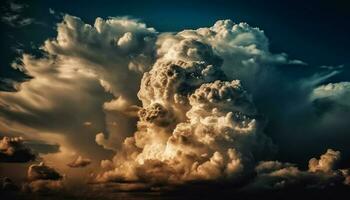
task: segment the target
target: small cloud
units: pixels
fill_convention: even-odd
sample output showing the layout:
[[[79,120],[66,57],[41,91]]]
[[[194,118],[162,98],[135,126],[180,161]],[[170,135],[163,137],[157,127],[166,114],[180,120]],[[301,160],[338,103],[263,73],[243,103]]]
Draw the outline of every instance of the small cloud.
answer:
[[[49,13],[53,15],[55,14],[55,10],[51,8],[49,8]]]
[[[332,65],[324,65],[320,66],[320,68],[329,70],[333,70],[340,69],[344,68],[344,64],[339,64],[341,65],[330,66]]]
[[[348,169],[336,169],[335,164],[340,160],[340,152],[328,149],[326,153],[320,156],[320,159],[314,158],[310,159],[309,164],[309,168],[307,171],[301,170],[296,166],[292,164],[288,163],[283,163],[276,161],[263,161],[259,163],[256,167],[257,176],[249,187],[257,189],[273,189],[298,188],[323,188],[327,187],[331,185],[338,185],[347,184],[346,180],[349,178]]]
[[[330,172],[333,170],[334,170],[336,164],[340,159],[340,153],[339,151],[335,151],[331,149],[328,149],[326,153],[320,156],[320,159],[314,158],[310,159],[309,164],[309,171],[314,172]]]
[[[86,166],[90,164],[91,162],[91,160],[87,158],[84,158],[80,156],[79,157],[70,163],[66,164],[70,167],[73,168],[81,168]]]
[[[18,23],[19,26],[26,26],[31,24],[35,22],[36,21],[32,18],[24,18],[18,21]]]
[[[29,181],[28,183],[23,186],[23,190],[25,191],[40,192],[45,192],[50,191],[59,190],[63,188],[63,180],[62,182],[63,177],[60,173],[53,168],[45,165],[42,161],[40,164],[34,164],[29,167],[27,177]]]
[[[82,124],[85,126],[91,126],[92,124],[92,122],[88,121],[87,121]]]
[[[1,18],[2,21],[12,27],[17,28],[27,26],[33,24],[43,24],[39,22],[36,22],[34,18],[24,18],[17,14],[14,15],[8,14],[2,17]]]
[[[20,4],[12,2],[11,2],[9,6],[10,10],[14,12],[21,12],[23,9],[24,8],[28,6],[25,4]]]
[[[312,100],[325,98],[337,100],[343,100],[341,99],[345,97],[344,96],[349,94],[350,90],[350,82],[339,82],[337,83],[330,83],[323,85],[321,85],[314,89],[312,94],[310,98]]]
[[[26,162],[33,161],[36,159],[36,155],[27,147],[23,144],[23,139],[20,137],[16,137],[12,138],[8,137],[3,137],[0,141],[0,162]]]
[[[11,92],[18,91],[18,90],[20,87],[20,83],[17,81],[12,79],[4,78],[0,78],[0,91],[7,91]]]
[[[41,180],[60,180],[64,177],[53,168],[46,165],[42,162],[39,164],[34,164],[29,167],[28,172],[28,179],[32,181]]]
[[[299,60],[291,60],[287,63],[289,64],[298,65],[306,65],[304,66],[309,65],[303,61]]]
[[[7,7],[3,10],[2,11],[3,14],[1,18],[1,21],[12,27],[16,27],[15,28],[27,26],[34,23],[38,24],[42,24],[40,22],[36,22],[34,18],[33,18],[22,16],[22,13],[25,8],[29,6],[25,4],[19,4],[11,2],[11,3],[7,5]]]
[[[15,26],[15,21],[16,21],[19,19],[20,15],[16,14],[12,14],[11,16],[8,12],[7,14],[3,14],[5,15],[1,17],[1,20],[5,23],[11,26]]]

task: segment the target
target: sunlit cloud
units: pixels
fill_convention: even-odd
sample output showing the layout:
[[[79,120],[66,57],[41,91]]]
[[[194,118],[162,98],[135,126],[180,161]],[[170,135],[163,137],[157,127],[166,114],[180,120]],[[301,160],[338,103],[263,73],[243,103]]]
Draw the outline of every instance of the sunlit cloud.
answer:
[[[329,71],[294,80],[284,76],[278,68],[282,65],[307,67],[305,61],[290,58],[286,53],[274,53],[270,51],[270,43],[263,30],[245,23],[236,23],[230,20],[219,20],[211,26],[170,33],[159,32],[139,20],[124,17],[96,18],[93,24],[88,24],[78,17],[65,14],[56,28],[57,36],[46,40],[40,48],[42,56],[21,52],[21,57],[13,62],[12,67],[20,70],[32,78],[22,83],[15,82],[17,90],[10,92],[0,91],[0,131],[9,137],[3,137],[0,144],[0,160],[10,162],[22,162],[35,161],[36,156],[22,142],[23,138],[29,142],[28,146],[39,149],[38,154],[43,163],[34,163],[29,167],[27,180],[22,189],[27,192],[59,191],[78,180],[94,191],[112,188],[116,190],[157,190],[165,185],[167,189],[193,183],[204,184],[219,182],[231,184],[243,184],[243,190],[258,189],[283,189],[291,187],[308,187],[325,188],[331,185],[349,185],[349,170],[337,168],[341,152],[334,146],[321,156],[310,159],[308,169],[301,169],[296,164],[274,159],[279,146],[266,132],[266,126],[270,119],[278,121],[276,126],[287,139],[298,136],[289,133],[300,126],[306,133],[302,138],[319,137],[311,134],[323,128],[328,129],[344,124],[349,108],[349,82],[325,83],[340,73],[339,68],[323,67]],[[20,12],[23,8],[16,4],[11,6],[12,12]],[[11,181],[3,179],[2,185],[10,185]],[[57,12],[50,8],[49,13],[53,15]],[[32,141],[40,141],[41,146]]]

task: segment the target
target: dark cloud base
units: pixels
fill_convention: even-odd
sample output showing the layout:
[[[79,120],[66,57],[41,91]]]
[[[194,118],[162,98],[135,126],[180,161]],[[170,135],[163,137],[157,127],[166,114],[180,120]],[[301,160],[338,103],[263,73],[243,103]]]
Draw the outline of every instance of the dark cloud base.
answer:
[[[22,138],[17,138],[3,137],[0,141],[0,162],[8,162],[17,163],[33,161],[36,159],[36,154],[34,154],[30,148],[26,147],[23,143]]]
[[[164,200],[187,199],[199,199],[203,200],[220,199],[248,200],[263,199],[279,199],[284,200],[307,199],[316,199],[320,200],[333,199],[346,199],[350,194],[349,188],[343,187],[322,189],[293,189],[273,191],[260,191],[238,192],[226,186],[219,188],[220,186],[216,185],[215,187],[205,188],[200,188],[186,187],[188,188],[170,192],[163,193],[157,192],[117,192],[105,194],[102,193],[98,194],[97,193],[85,195],[78,195],[66,192],[40,194],[28,193],[20,193],[13,191],[4,191],[0,192],[0,196],[6,199],[31,200],[37,199],[48,200],[57,200],[84,199],[88,200],[92,199],[109,200],[113,199],[148,200]]]

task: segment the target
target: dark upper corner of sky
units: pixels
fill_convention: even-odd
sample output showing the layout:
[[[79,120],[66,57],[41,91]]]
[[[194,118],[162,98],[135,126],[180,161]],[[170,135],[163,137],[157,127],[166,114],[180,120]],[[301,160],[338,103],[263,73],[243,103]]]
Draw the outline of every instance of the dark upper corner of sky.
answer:
[[[31,50],[31,43],[38,47],[46,38],[55,36],[54,26],[59,20],[49,13],[49,7],[57,13],[66,13],[80,17],[87,23],[93,23],[96,17],[127,16],[138,18],[150,26],[161,32],[166,31],[177,31],[210,26],[219,19],[231,19],[236,22],[245,22],[264,30],[270,41],[270,47],[273,52],[285,52],[292,58],[303,60],[313,66],[317,67],[321,65],[339,65],[344,64],[347,69],[350,63],[348,57],[349,53],[348,48],[350,44],[348,23],[350,19],[350,2],[346,1],[303,1],[299,0],[281,1],[264,1],[260,0],[225,1],[221,0],[211,1],[191,1],[187,0],[165,1],[138,1],[134,0],[112,1],[93,0],[89,1],[78,0],[74,1],[63,0],[59,1],[49,1],[37,0],[33,1],[15,1],[29,6],[23,11],[26,16],[33,18],[41,23],[15,28],[2,23],[2,43],[0,51],[6,61],[1,61],[1,74],[10,74],[9,64],[16,54],[10,51],[18,44],[24,44],[23,50]],[[5,7],[5,3],[1,3],[1,7]]]

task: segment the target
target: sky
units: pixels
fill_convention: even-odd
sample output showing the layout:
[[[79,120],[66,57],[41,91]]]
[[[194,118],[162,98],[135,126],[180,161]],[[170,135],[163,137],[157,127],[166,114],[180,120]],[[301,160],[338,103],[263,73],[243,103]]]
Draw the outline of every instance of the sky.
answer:
[[[350,124],[350,72],[348,26],[350,5],[345,1],[180,1],[47,1],[32,1],[3,1],[0,5],[1,12],[0,81],[0,192],[11,198],[27,199],[38,195],[43,199],[51,197],[77,199],[84,197],[111,199],[126,197],[138,199],[157,198],[183,198],[184,194],[194,197],[204,188],[208,189],[207,197],[217,197],[219,188],[223,195],[254,199],[260,195],[273,198],[300,189],[306,197],[324,197],[321,189],[328,189],[330,198],[348,193],[350,182]],[[79,193],[74,188],[83,188]]]

